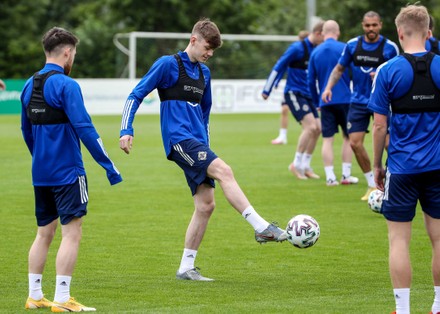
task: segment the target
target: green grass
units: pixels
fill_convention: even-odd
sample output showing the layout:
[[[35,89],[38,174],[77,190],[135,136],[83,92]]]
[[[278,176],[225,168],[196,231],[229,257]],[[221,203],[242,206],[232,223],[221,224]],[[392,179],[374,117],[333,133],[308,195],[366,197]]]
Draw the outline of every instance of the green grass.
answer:
[[[382,216],[371,212],[360,199],[366,189],[365,179],[354,160],[352,174],[360,178],[359,185],[326,188],[324,180],[297,181],[286,169],[293,157],[300,126],[290,120],[288,145],[273,146],[268,143],[277,134],[279,114],[252,114],[246,115],[213,115],[211,119],[212,149],[232,167],[237,180],[258,212],[269,221],[277,220],[283,228],[292,216],[303,213],[311,215],[320,223],[321,236],[315,247],[300,250],[287,243],[259,245],[255,242],[252,229],[226,201],[220,188],[216,189],[216,210],[211,220],[196,262],[203,274],[217,280],[211,283],[177,281],[174,276],[180,262],[185,231],[193,210],[193,202],[181,170],[165,158],[161,140],[158,116],[137,116],[135,124],[136,136],[132,153],[126,156],[118,147],[120,116],[94,116],[93,120],[109,154],[123,175],[124,182],[111,188],[102,168],[95,163],[87,151],[83,151],[89,183],[89,213],[84,219],[82,244],[71,287],[72,295],[87,305],[93,306],[103,313],[388,313],[394,310],[394,301],[388,272],[387,253],[388,246],[386,224]],[[0,183],[0,214],[3,219],[0,230],[0,313],[22,313],[27,293],[27,254],[36,232],[33,192],[30,174],[31,159],[21,135],[19,116],[0,116],[0,154],[2,179]],[[412,313],[429,313],[433,297],[430,269],[430,248],[419,211],[414,223],[411,252],[414,272],[411,295]],[[44,292],[49,299],[53,298],[55,272],[54,263],[60,230],[50,251],[43,279]],[[324,177],[319,141],[312,163],[316,172]],[[335,140],[336,150],[335,169],[340,177],[340,136]],[[371,152],[371,135],[367,135],[366,145]]]

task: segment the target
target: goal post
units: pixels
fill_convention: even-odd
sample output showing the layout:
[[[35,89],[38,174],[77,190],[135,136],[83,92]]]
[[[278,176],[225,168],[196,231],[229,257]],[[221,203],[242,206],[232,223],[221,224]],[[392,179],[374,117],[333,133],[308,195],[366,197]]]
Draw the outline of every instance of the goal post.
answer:
[[[257,65],[267,63],[264,70],[266,77],[271,69],[267,70],[268,64],[274,64],[291,42],[298,41],[298,36],[294,35],[270,35],[248,34],[221,34],[226,49],[223,54],[219,53],[221,59],[218,63],[227,68],[227,64],[238,67],[231,62],[234,61],[238,64],[242,64],[249,60],[249,71],[256,70],[258,74]],[[189,40],[191,33],[149,32],[131,32],[129,33],[118,33],[114,35],[113,42],[118,49],[128,56],[128,79],[136,79],[136,75],[138,52],[138,43],[139,39],[145,39],[161,41],[166,40],[174,44],[168,45],[170,49],[174,49],[170,53],[176,52],[176,41],[182,43],[183,40]],[[247,44],[244,42],[258,42],[258,45],[253,45]],[[238,73],[234,73],[232,78],[240,78]],[[128,47],[123,44],[121,40],[128,41]],[[155,58],[159,57],[158,54]]]

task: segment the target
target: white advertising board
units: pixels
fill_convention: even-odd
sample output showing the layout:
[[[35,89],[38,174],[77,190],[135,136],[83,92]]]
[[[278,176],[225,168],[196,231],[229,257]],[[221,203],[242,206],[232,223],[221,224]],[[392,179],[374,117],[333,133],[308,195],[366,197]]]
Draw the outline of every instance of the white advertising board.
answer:
[[[283,98],[284,79],[278,88],[273,90],[268,100],[263,100],[261,93],[266,80],[212,80],[212,92],[213,102],[212,113],[280,113],[280,105]],[[126,100],[128,96],[139,81],[140,80],[118,79],[76,79],[82,88],[85,104],[90,115],[109,114],[121,114]],[[156,89],[145,98],[138,111],[141,114],[159,114],[160,102]]]

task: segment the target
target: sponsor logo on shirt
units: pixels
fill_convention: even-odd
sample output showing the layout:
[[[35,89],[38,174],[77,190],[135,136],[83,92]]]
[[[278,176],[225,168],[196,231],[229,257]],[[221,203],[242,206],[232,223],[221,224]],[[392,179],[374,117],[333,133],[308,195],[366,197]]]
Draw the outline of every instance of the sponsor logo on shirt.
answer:
[[[47,109],[31,109],[32,113],[44,113],[46,110]]]
[[[194,86],[184,85],[184,91],[189,92],[201,94],[203,94],[203,90],[198,88]]]
[[[431,95],[413,95],[412,98],[414,100],[431,100],[435,98],[435,95],[433,94]]]
[[[356,60],[366,62],[379,62],[379,58],[378,57],[366,56],[358,55],[357,57],[356,55]]]

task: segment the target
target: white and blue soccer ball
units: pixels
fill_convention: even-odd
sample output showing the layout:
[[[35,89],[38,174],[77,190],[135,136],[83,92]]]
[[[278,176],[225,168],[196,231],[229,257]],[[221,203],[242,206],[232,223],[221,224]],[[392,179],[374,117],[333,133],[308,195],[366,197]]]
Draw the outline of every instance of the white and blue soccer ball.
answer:
[[[384,193],[381,191],[377,189],[375,190],[374,190],[369,194],[368,201],[369,208],[374,212],[377,213],[381,213],[382,204],[383,200]]]
[[[301,248],[307,248],[312,246],[316,243],[319,238],[320,234],[320,228],[318,222],[312,217],[308,215],[302,214],[293,217],[288,223],[286,229],[287,239],[290,243],[296,247]]]

